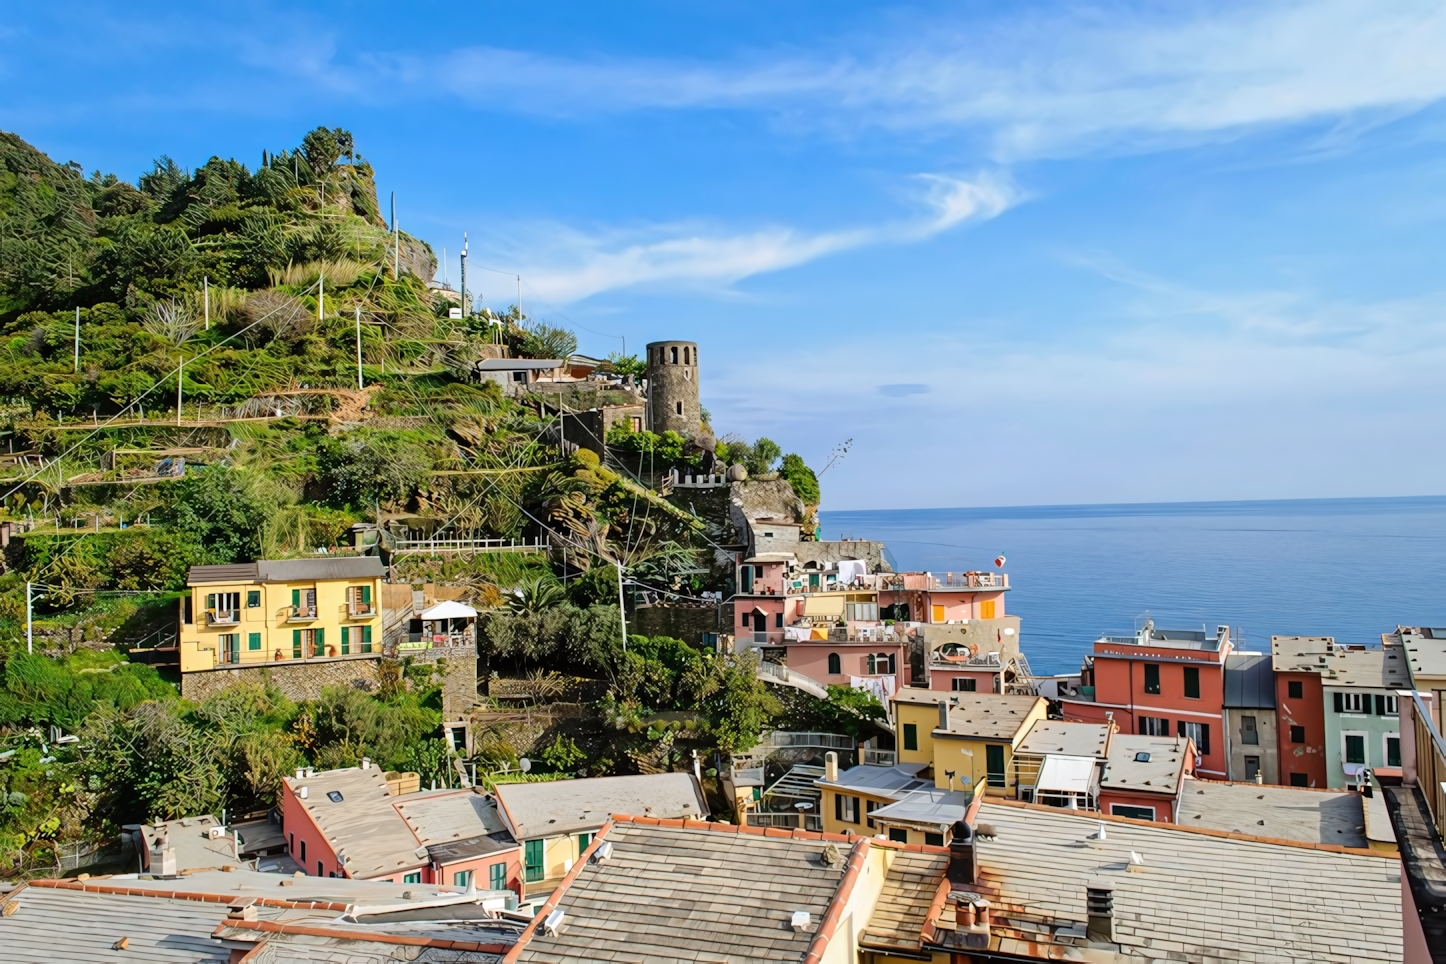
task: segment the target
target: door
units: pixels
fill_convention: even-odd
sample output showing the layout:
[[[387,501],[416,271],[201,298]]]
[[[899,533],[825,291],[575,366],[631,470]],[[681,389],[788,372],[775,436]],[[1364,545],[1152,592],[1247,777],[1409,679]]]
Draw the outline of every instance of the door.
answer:
[[[945,607],[941,605],[933,605],[931,608],[931,622],[936,623],[945,623]]]
[[[1253,782],[1256,778],[1260,771],[1260,758],[1257,756],[1245,756],[1245,777],[1248,782]]]
[[[995,601],[991,600],[980,602],[980,610],[981,618],[986,619],[991,619],[995,618]]]
[[[996,787],[1001,788],[1006,786],[1005,769],[1005,757],[1003,745],[986,745],[987,782],[989,787]]]

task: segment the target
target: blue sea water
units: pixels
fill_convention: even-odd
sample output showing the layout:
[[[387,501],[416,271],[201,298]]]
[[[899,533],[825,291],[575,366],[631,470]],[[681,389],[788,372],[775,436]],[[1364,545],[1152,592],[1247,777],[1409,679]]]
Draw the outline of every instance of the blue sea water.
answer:
[[[1301,500],[821,512],[823,538],[865,538],[885,541],[897,569],[941,571],[992,570],[994,556],[1004,553],[1011,584],[1005,610],[1022,618],[1022,645],[1036,673],[1076,672],[1093,639],[1106,632],[1131,632],[1149,615],[1160,627],[1209,629],[1225,623],[1243,630],[1245,649],[1267,650],[1273,634],[1331,635],[1342,641],[1379,644],[1381,634],[1401,625],[1446,625],[1446,497]]]

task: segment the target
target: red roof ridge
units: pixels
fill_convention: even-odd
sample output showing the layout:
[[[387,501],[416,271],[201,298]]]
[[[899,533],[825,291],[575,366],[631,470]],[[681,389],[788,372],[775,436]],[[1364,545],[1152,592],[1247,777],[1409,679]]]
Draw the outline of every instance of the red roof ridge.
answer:
[[[803,964],[816,964],[822,960],[833,937],[844,909],[847,905],[870,849],[870,837],[861,837],[853,846],[839,884],[831,898],[819,927],[813,938],[803,959]]]
[[[506,945],[404,935],[384,934],[309,924],[259,920],[249,921],[228,919],[222,921],[212,933],[213,937],[220,938],[224,930],[228,928],[274,933],[346,939],[360,941],[500,954],[509,950]]]
[[[244,894],[217,894],[201,892],[157,890],[114,884],[64,879],[37,879],[29,882],[30,886],[88,892],[226,904],[230,905],[245,901],[262,905],[291,909],[305,909],[328,910],[345,913],[354,905],[329,901],[292,900]],[[280,880],[290,879],[278,875]]]

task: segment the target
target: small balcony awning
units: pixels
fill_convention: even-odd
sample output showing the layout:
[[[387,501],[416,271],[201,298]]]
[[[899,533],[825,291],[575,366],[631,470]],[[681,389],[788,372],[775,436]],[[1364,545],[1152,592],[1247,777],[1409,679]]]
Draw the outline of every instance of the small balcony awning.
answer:
[[[471,618],[477,616],[477,611],[472,607],[456,601],[449,600],[441,602],[420,614],[418,618],[425,621],[459,618]]]
[[[1046,756],[1035,784],[1035,793],[1073,793],[1094,795],[1098,793],[1096,758],[1090,757],[1050,754]]]
[[[822,616],[843,616],[845,599],[842,595],[815,596],[811,595],[805,598],[804,605],[804,615],[809,617]]]

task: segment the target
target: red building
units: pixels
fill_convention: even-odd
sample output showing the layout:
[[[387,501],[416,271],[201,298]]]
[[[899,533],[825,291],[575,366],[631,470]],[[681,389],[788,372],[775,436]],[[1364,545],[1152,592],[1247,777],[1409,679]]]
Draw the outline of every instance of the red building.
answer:
[[[1330,651],[1333,640],[1326,637],[1272,636],[1272,665],[1275,673],[1277,734],[1281,783],[1291,786],[1325,788],[1330,786],[1327,770],[1325,708],[1322,673],[1326,660],[1319,653]]]
[[[1105,636],[1097,640],[1083,670],[1079,697],[1062,700],[1064,719],[1100,723],[1112,718],[1124,733],[1188,738],[1195,746],[1201,760],[1195,769],[1206,778],[1225,779],[1228,772],[1223,726],[1224,696],[1224,664],[1233,647],[1229,627],[1220,625],[1214,638],[1201,631],[1159,630],[1150,621],[1134,637]]]

